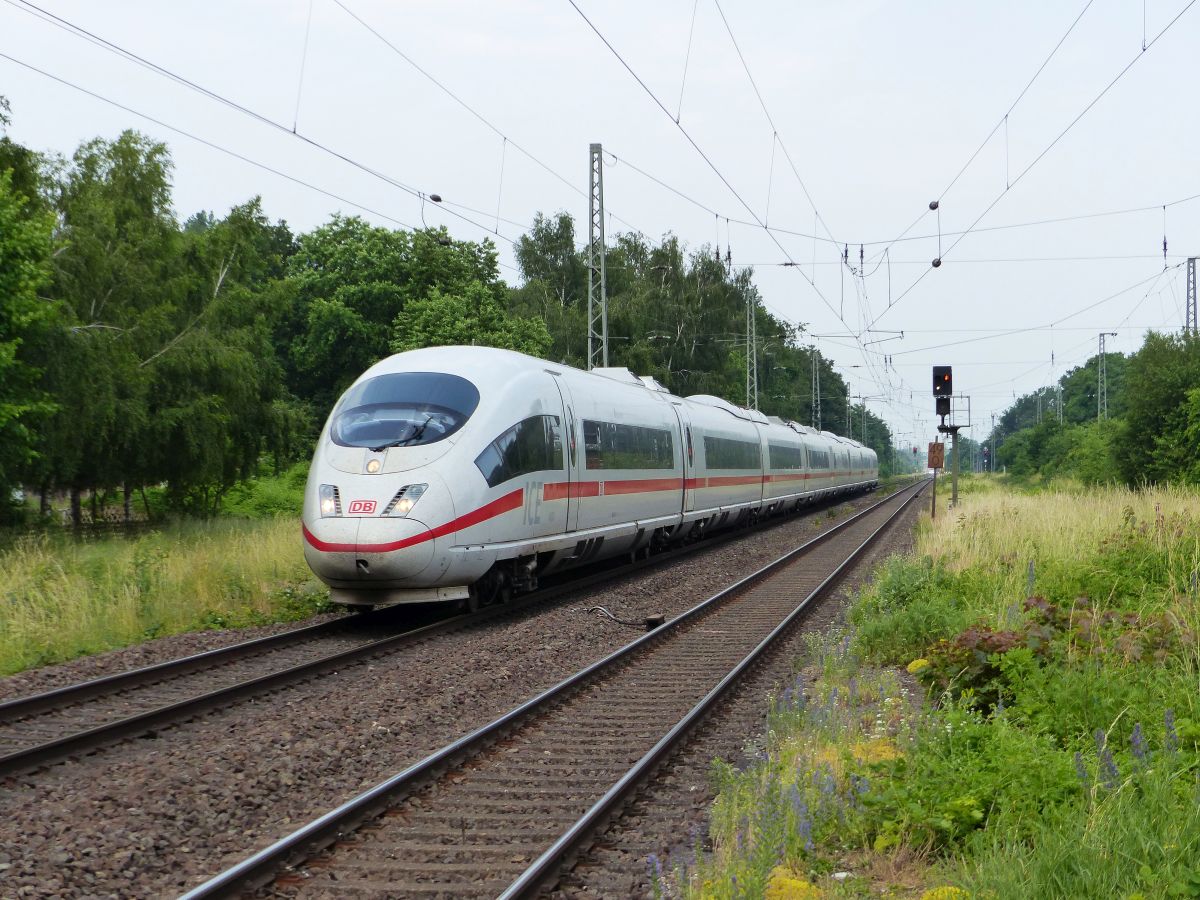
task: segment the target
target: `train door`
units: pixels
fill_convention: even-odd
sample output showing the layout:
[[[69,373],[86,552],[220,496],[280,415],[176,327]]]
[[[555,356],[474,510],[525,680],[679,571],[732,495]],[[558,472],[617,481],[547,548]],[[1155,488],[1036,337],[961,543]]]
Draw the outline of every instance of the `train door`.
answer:
[[[680,404],[674,402],[672,406],[676,414],[682,437],[683,504],[682,511],[686,513],[693,511],[695,507],[695,488],[696,484],[694,439],[690,422]]]
[[[580,479],[580,463],[581,455],[578,438],[579,427],[575,414],[569,387],[557,376],[554,380],[558,388],[564,411],[564,430],[565,442],[564,453],[566,460],[566,477],[565,494],[567,506],[565,531],[570,532],[578,529],[580,500],[577,486]]]

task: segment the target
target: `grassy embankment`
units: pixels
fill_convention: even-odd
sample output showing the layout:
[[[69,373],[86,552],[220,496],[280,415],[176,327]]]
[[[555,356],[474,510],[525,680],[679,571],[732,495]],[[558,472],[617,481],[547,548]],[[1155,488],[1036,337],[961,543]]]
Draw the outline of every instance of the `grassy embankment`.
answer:
[[[796,681],[771,700],[770,729],[754,764],[740,772],[719,762],[714,770],[721,791],[709,827],[713,849],[692,865],[655,878],[660,891],[691,897],[814,897],[875,896],[949,898],[1200,896],[1200,662],[1197,570],[1200,566],[1200,495],[1179,490],[1016,493],[977,478],[967,483],[960,506],[923,525],[914,557],[891,560],[851,610],[849,633],[819,643],[797,667]]]
[[[200,629],[235,627],[304,618],[326,607],[328,593],[305,566],[299,537],[296,477],[251,482],[230,500],[230,512],[261,515],[291,510],[276,518],[184,522],[135,537],[112,537],[83,542],[52,533],[21,538],[0,549],[0,675],[133,644],[155,637]]]

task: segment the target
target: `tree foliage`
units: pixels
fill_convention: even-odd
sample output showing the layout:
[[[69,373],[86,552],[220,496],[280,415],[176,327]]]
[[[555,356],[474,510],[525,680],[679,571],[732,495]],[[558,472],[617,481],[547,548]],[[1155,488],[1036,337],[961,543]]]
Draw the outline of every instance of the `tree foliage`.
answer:
[[[130,130],[115,138],[87,140],[67,159],[45,157],[0,136],[0,492],[26,484],[44,496],[67,493],[78,518],[81,497],[161,485],[174,509],[211,515],[232,486],[268,465],[280,470],[309,453],[316,428],[341,392],[365,369],[392,352],[445,344],[498,346],[583,367],[587,361],[588,265],[569,214],[541,215],[514,247],[523,280],[512,287],[501,280],[494,245],[452,239],[445,229],[395,230],[341,215],[301,235],[268,218],[255,197],[223,214],[203,209],[181,218],[172,205],[172,162],[167,146]],[[745,404],[747,352],[755,353],[759,370],[758,406],[766,413],[816,425],[811,383],[820,374],[822,427],[865,439],[889,465],[892,435],[816,349],[803,343],[803,328],[782,322],[765,310],[750,271],[732,272],[705,247],[691,252],[670,234],[658,243],[627,233],[614,236],[607,257],[611,364],[653,376],[679,394],[715,394]],[[747,349],[747,310],[753,317],[758,341]],[[8,106],[0,101],[0,128],[7,124]]]
[[[29,359],[28,342],[36,339],[45,323],[46,310],[37,293],[49,280],[51,218],[44,214],[29,215],[30,199],[14,191],[12,173],[10,169],[0,171],[0,507],[7,506],[11,493],[19,484],[19,476],[32,458],[34,439],[32,427],[36,414],[48,412],[48,398],[39,383],[39,372]]]
[[[1193,336],[1150,332],[1137,352],[1128,357],[1121,354],[1105,354],[1108,407],[1108,419],[1099,419],[1097,404],[1098,356],[1061,377],[1057,388],[1047,388],[1021,397],[1002,415],[994,435],[998,443],[998,461],[1016,475],[1069,476],[1087,483],[1121,482],[1131,484],[1173,482],[1200,483],[1200,369],[1200,340]],[[1063,420],[1060,426],[1056,406],[1061,391]],[[1033,409],[1040,400],[1043,413],[1039,422]]]

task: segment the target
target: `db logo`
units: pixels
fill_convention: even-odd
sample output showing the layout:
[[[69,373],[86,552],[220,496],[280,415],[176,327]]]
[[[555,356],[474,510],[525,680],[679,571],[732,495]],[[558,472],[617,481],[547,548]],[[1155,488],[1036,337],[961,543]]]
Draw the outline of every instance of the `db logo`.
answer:
[[[354,500],[350,502],[348,510],[349,514],[371,514],[375,512],[376,506],[376,501],[372,500]]]

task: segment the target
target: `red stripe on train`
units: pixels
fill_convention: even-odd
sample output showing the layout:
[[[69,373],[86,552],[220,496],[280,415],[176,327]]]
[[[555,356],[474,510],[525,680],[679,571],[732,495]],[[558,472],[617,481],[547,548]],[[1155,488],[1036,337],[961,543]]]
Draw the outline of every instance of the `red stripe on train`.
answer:
[[[524,489],[517,489],[475,510],[421,534],[392,542],[373,544],[343,543],[325,542],[315,537],[302,522],[302,531],[305,538],[315,549],[325,552],[344,552],[375,553],[390,552],[402,549],[462,530],[522,506]]]

